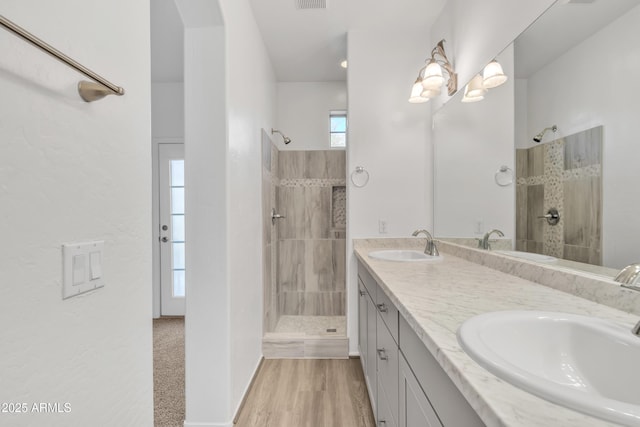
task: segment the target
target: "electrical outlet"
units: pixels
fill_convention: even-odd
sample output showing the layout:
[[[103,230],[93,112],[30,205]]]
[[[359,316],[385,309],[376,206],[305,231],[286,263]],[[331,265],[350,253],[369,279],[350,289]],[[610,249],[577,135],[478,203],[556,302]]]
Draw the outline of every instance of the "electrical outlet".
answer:
[[[387,232],[387,225],[388,225],[386,220],[380,219],[379,222],[379,234],[386,234]]]
[[[477,219],[475,223],[475,234],[483,234],[484,232],[484,223],[482,219]]]

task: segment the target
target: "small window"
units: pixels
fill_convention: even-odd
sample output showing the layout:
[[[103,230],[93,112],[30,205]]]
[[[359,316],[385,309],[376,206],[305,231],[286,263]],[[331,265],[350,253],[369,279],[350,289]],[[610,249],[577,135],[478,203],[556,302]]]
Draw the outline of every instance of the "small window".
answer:
[[[345,111],[332,111],[330,114],[330,144],[331,148],[346,148],[347,115]]]

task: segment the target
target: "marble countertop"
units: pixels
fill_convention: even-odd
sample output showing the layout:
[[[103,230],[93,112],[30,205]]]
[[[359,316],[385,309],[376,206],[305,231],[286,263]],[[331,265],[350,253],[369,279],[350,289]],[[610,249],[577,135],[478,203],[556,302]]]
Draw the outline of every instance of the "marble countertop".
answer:
[[[371,251],[379,249],[425,247],[418,239],[402,239],[397,241],[381,239],[354,240],[354,250],[357,257],[368,269],[451,379],[487,426],[550,426],[575,427],[615,425],[549,402],[513,386],[490,373],[476,363],[461,349],[456,337],[456,331],[465,320],[479,314],[492,311],[521,309],[565,312],[592,316],[617,322],[631,328],[638,319],[635,315],[472,262],[446,252],[441,245],[442,262],[406,263],[372,259],[366,255]]]

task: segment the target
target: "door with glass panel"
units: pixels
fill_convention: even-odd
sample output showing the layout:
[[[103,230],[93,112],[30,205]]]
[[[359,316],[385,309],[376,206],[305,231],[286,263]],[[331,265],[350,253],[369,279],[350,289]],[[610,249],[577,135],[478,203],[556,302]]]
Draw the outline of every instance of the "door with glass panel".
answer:
[[[174,143],[160,143],[159,147],[160,231],[159,235],[160,253],[160,262],[161,316],[181,316],[185,314],[185,231],[184,144]]]

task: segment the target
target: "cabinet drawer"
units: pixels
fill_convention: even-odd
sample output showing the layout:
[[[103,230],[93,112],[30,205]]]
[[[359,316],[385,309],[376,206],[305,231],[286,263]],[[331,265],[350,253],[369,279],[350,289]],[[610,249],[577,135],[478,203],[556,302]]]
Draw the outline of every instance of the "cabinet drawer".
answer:
[[[388,330],[383,324],[379,314],[377,317],[377,352],[376,356],[377,360],[378,398],[378,405],[381,406],[381,400],[386,399],[389,407],[389,411],[395,423],[398,418],[398,370],[399,366],[398,362],[399,354],[397,345]]]
[[[400,349],[417,380],[439,418],[444,427],[456,427],[460,426],[471,427],[480,427],[485,425],[430,352],[409,325],[405,319],[401,316],[399,329]]]
[[[365,266],[358,262],[358,276],[369,293],[374,302],[376,299],[376,293],[377,283],[373,277],[366,268]]]
[[[396,343],[398,342],[398,311],[396,307],[387,296],[382,289],[378,288],[376,300],[376,306],[381,317]]]

